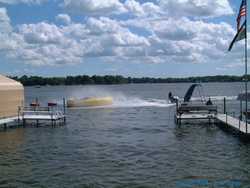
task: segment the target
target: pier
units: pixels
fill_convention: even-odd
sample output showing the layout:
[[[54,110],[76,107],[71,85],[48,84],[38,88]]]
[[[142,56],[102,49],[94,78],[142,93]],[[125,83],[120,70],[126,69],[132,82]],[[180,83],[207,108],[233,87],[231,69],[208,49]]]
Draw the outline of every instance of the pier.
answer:
[[[20,120],[22,121],[22,125],[24,126],[28,123],[26,122],[35,122],[37,126],[38,126],[40,122],[50,122],[52,126],[54,126],[58,124],[65,124],[66,120],[66,116],[64,112],[59,110],[52,107],[34,107],[36,108],[30,107],[24,107],[20,113],[19,117],[18,115],[19,122]]]
[[[206,120],[210,123],[215,121],[212,120],[215,120],[216,115],[214,114],[204,114],[196,113],[198,114],[191,113],[193,114],[180,114],[175,116],[175,120],[177,124],[182,124],[183,121],[199,120]]]
[[[2,128],[6,129],[9,127],[17,127],[22,126],[24,127],[29,124],[35,124],[37,127],[42,124],[45,125],[49,125],[53,126],[60,125],[65,125],[66,123],[66,110],[65,101],[64,99],[63,106],[64,107],[60,107],[55,103],[48,103],[48,106],[44,107],[39,107],[41,106],[37,104],[39,103],[32,103],[30,106],[26,107],[18,107],[18,111],[16,116],[3,118],[0,119],[0,127],[4,127]]]
[[[248,128],[249,128],[250,124],[245,122],[246,121],[242,121],[226,114],[217,114],[217,116],[215,117],[219,124],[220,123],[221,123],[230,128],[233,128],[235,130],[241,132],[239,133],[250,135],[250,132]]]
[[[208,122],[209,124],[211,123],[215,123],[219,126],[222,124],[226,126],[227,128],[231,128],[241,133],[241,134],[248,135],[250,136],[250,124],[237,118],[231,116],[226,114],[222,114],[218,113],[220,114],[190,114],[176,115],[176,123],[180,125],[181,123],[185,121],[187,122],[193,120],[204,120]]]
[[[248,123],[249,117],[248,113],[243,112],[242,106],[242,102],[245,98],[240,95],[241,97],[238,96],[237,100],[240,100],[240,112],[239,116],[235,115],[235,113],[228,113],[227,108],[227,101],[224,97],[222,111],[219,112],[218,107],[217,105],[209,105],[202,103],[194,104],[191,102],[178,104],[178,102],[176,103],[176,107],[175,122],[179,125],[196,121],[200,123],[202,120],[202,122],[206,122],[210,124],[215,124],[220,127],[220,126],[224,126],[225,128],[232,129],[236,131],[242,135],[249,136],[250,136],[250,124]]]

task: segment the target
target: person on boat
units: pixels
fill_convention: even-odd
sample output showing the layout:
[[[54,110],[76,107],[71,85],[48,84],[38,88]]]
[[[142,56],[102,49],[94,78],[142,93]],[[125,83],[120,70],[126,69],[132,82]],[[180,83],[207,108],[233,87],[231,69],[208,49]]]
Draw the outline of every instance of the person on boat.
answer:
[[[169,98],[173,98],[173,96],[172,92],[169,92],[168,96]]]
[[[172,92],[169,92],[168,97],[171,103],[177,103],[178,102],[178,98],[174,96],[173,96]]]
[[[208,102],[207,100],[206,105],[213,105],[213,104],[210,97],[209,96]]]

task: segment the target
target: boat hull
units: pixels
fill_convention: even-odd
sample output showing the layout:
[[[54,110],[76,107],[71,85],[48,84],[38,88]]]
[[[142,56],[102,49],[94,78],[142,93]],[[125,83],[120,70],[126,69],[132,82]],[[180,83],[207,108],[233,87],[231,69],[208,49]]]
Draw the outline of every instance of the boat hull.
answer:
[[[67,107],[87,107],[104,106],[111,105],[113,104],[113,100],[112,97],[103,97],[97,98],[99,97],[90,97],[92,98],[80,99],[69,99],[67,102]]]

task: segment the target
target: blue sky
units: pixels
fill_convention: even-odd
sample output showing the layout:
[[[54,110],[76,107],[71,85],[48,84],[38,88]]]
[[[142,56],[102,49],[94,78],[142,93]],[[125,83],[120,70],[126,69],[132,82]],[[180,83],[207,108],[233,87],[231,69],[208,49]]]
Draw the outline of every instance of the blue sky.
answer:
[[[229,74],[240,75],[244,73],[243,52],[243,46],[242,42],[237,43],[231,53],[226,51],[236,31],[236,18],[241,0],[119,0],[0,0],[0,55],[0,69],[2,74],[15,75],[28,75],[59,76],[85,74],[92,75],[104,75],[108,74],[140,77],[144,76],[157,77],[183,77],[188,76]]]

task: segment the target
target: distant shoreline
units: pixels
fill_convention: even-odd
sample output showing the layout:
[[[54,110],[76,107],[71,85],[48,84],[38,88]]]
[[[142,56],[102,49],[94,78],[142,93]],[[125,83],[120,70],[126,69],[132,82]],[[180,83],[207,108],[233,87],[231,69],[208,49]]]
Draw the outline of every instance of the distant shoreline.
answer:
[[[203,83],[212,82],[241,82],[244,78],[241,76],[220,75],[214,76],[202,76],[192,77],[174,78],[168,77],[170,78],[160,78],[142,77],[138,78],[132,77],[124,77],[119,75],[115,76],[109,75],[104,76],[100,76],[94,75],[95,76],[81,75],[76,76],[58,77],[49,77],[31,76],[27,76],[26,75],[19,77],[15,77],[11,76],[9,77],[20,82],[25,86],[42,86],[49,85],[53,86],[60,85],[107,85],[128,84],[132,84],[155,83],[195,83],[199,82]],[[248,75],[248,80],[250,79],[250,75]]]

